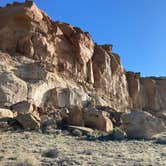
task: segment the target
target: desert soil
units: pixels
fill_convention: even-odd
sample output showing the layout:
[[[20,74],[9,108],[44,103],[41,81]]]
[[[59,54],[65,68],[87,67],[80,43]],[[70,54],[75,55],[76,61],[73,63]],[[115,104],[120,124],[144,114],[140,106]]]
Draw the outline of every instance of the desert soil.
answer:
[[[72,165],[93,166],[131,166],[166,166],[166,145],[157,144],[153,141],[136,140],[124,141],[101,141],[97,140],[93,141],[90,141],[84,138],[76,137],[62,133],[55,134],[44,134],[37,132],[13,132],[10,131],[6,132],[0,132],[0,166],[28,166],[28,164],[36,166],[38,165],[45,166],[68,166]],[[46,157],[44,154],[48,151],[54,149],[57,154],[52,157]]]

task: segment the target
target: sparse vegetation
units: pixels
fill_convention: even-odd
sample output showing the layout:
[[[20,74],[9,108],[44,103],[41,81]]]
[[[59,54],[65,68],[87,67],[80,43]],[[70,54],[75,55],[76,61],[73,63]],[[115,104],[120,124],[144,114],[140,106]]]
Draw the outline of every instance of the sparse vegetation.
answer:
[[[57,158],[58,156],[58,150],[56,149],[50,149],[45,152],[44,153],[42,156],[44,157],[53,158]]]
[[[15,165],[16,166],[39,166],[39,162],[37,160],[33,155],[29,154],[22,154],[17,161]]]
[[[11,166],[37,166],[64,165],[102,165],[110,165],[110,163],[114,165],[152,165],[156,166],[165,165],[166,158],[165,145],[156,144],[153,140],[149,141],[135,140],[112,141],[110,140],[108,141],[96,139],[90,141],[85,139],[84,140],[85,136],[80,138],[69,135],[65,135],[63,134],[57,137],[53,137],[52,135],[44,134],[36,132],[1,132],[0,135],[0,165]],[[25,139],[25,135],[29,134],[28,139]]]

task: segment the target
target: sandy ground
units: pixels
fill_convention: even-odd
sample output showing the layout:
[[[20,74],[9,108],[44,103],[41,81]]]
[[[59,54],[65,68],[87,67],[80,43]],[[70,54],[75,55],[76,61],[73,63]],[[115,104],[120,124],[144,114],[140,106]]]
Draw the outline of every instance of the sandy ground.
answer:
[[[58,134],[44,134],[37,132],[24,132],[0,132],[0,166],[28,166],[32,165],[37,166],[37,165],[46,166],[66,166],[75,165],[90,166],[88,165],[97,166],[135,166],[166,166],[166,145],[162,145],[154,143],[154,141],[135,140],[125,141],[98,141],[100,140],[93,141],[89,141],[84,138],[81,138],[68,135],[62,133]],[[57,154],[52,157],[47,157],[44,155],[47,151],[53,149]]]

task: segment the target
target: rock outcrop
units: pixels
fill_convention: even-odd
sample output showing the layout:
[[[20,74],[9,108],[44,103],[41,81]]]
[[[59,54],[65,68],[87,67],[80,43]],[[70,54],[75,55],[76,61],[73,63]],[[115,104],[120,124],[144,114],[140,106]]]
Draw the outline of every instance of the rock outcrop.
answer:
[[[164,123],[166,123],[164,113],[165,115],[166,107],[166,78],[164,77],[147,77],[141,78],[139,73],[128,72],[127,75],[128,84],[130,97],[132,105],[131,109],[134,110],[143,110],[148,112],[159,118],[163,119]]]
[[[31,128],[39,127],[39,118],[32,114],[30,106],[34,105],[42,110],[40,115],[59,110],[61,118],[73,125],[87,126],[104,130],[109,131],[113,129],[112,121],[115,127],[117,122],[114,122],[114,117],[112,117],[111,110],[121,113],[136,110],[143,110],[149,112],[165,121],[164,117],[166,108],[166,78],[156,78],[152,77],[146,78],[141,78],[139,73],[126,72],[121,64],[119,55],[113,52],[112,45],[99,45],[94,42],[89,33],[85,32],[79,28],[65,23],[52,21],[46,13],[42,11],[31,1],[27,1],[24,3],[17,3],[9,4],[5,7],[0,9],[0,100],[0,108],[18,108],[17,113],[22,112],[22,108],[26,109],[27,113],[21,114],[18,120],[25,128],[31,124],[22,124],[26,121],[33,121]],[[104,111],[97,108],[97,106],[108,108],[106,112],[111,116],[105,116]],[[94,108],[93,114],[88,108]],[[69,112],[64,114],[63,110],[68,110]],[[118,117],[118,125],[120,125],[120,118]],[[83,112],[87,109],[87,113]],[[14,104],[19,103],[19,106]]]
[[[10,58],[10,65],[11,69],[8,68],[9,72],[23,81],[27,84],[27,93],[24,89],[25,96],[23,100],[26,98],[38,106],[43,105],[47,97],[47,93],[49,90],[58,88],[58,91],[63,91],[62,88],[81,89],[87,94],[93,96],[95,92],[97,96],[101,96],[107,105],[114,108],[118,111],[123,112],[127,110],[128,106],[128,97],[127,82],[125,74],[125,71],[120,63],[120,59],[119,56],[113,53],[111,45],[106,45],[100,46],[94,43],[89,33],[85,32],[78,28],[65,23],[57,22],[52,21],[43,11],[39,10],[33,2],[27,2],[23,3],[16,3],[0,9],[0,19],[2,20],[0,24],[0,48],[2,56],[9,55],[5,58]],[[10,66],[7,62],[5,66]]]

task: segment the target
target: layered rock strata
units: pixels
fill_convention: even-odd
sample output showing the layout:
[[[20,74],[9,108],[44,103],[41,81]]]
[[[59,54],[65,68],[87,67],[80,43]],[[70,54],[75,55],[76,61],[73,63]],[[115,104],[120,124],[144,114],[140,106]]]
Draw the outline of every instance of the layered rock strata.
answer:
[[[27,1],[24,3],[14,3],[3,8],[0,8],[0,98],[0,108],[12,108],[14,104],[25,101],[34,105],[42,110],[40,114],[48,114],[53,111],[60,110],[61,118],[65,117],[73,125],[81,125],[90,126],[107,131],[112,130],[112,125],[111,118],[107,113],[119,112],[138,111],[143,110],[151,113],[159,118],[165,119],[166,101],[166,78],[157,78],[153,77],[145,78],[141,78],[139,73],[126,72],[121,64],[119,55],[114,53],[112,49],[112,45],[99,45],[94,42],[89,33],[65,23],[52,21],[46,13],[41,10],[31,1]],[[66,115],[62,110],[70,110]],[[104,111],[96,108],[103,107]],[[96,112],[91,113],[92,107]],[[90,110],[86,114],[84,110]],[[99,124],[95,123],[99,120]],[[112,123],[117,125],[117,122]],[[29,116],[28,118],[34,118]]]

